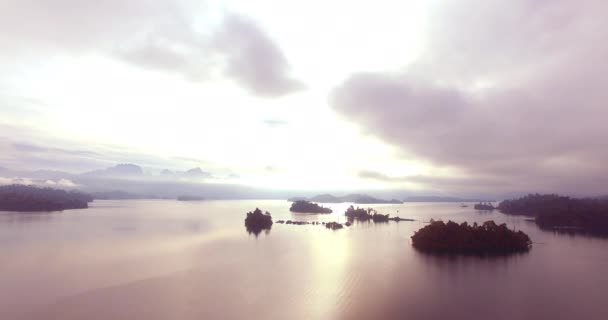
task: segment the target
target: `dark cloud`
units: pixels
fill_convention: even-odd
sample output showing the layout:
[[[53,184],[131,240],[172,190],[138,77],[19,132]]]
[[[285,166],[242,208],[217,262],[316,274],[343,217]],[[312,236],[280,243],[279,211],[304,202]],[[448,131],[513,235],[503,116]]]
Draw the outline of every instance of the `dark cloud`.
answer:
[[[357,174],[360,178],[391,183],[397,183],[402,184],[406,183],[427,191],[444,192],[452,193],[456,191],[459,193],[478,193],[483,190],[487,192],[491,190],[491,193],[498,194],[511,191],[513,185],[497,177],[483,177],[479,176],[475,177],[471,176],[463,177],[446,176],[416,175],[395,177],[384,174],[380,172],[367,170],[362,170]]]
[[[302,88],[301,84],[289,75],[290,68],[286,58],[279,48],[265,32],[254,21],[226,12],[218,25],[206,25],[207,31],[195,28],[200,19],[208,19],[209,10],[203,2],[191,1],[151,2],[142,0],[124,1],[113,0],[103,1],[78,1],[74,0],[38,1],[33,0],[0,2],[0,24],[0,57],[20,59],[25,56],[37,59],[42,52],[47,57],[57,54],[101,54],[110,56],[144,68],[178,74],[190,80],[200,81],[223,73],[253,94],[266,97],[282,96]]]
[[[605,140],[608,133],[604,123],[608,116],[605,103],[608,99],[608,67],[603,59],[608,53],[608,44],[599,40],[608,35],[607,3],[598,1],[573,2],[569,1],[487,1],[451,4],[437,15],[442,18],[432,22],[428,53],[402,73],[363,73],[354,75],[334,90],[330,100],[334,110],[347,119],[359,124],[363,130],[401,148],[404,153],[417,156],[440,166],[453,167],[469,176],[469,180],[483,188],[489,182],[501,182],[502,186],[570,192],[577,191],[600,192],[608,189],[608,171],[602,164],[608,162],[608,150]],[[453,188],[468,185],[468,181],[456,181]],[[439,181],[428,180],[427,184],[450,182],[443,179]]]
[[[244,87],[248,88],[251,92],[264,96],[279,96],[303,88],[303,84],[292,78],[285,72],[290,68],[284,55],[268,36],[252,21],[240,16],[231,15],[226,17],[219,31],[214,38],[214,45],[226,56],[227,62],[226,72]]]

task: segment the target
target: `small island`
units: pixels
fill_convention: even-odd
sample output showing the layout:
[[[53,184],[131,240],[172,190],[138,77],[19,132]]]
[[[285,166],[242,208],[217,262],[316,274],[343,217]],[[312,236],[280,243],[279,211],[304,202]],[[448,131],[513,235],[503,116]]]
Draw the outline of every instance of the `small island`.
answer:
[[[520,231],[511,230],[504,224],[496,225],[494,221],[487,221],[479,227],[475,222],[472,226],[465,222],[460,224],[450,221],[446,223],[442,221],[435,221],[431,220],[430,224],[415,232],[415,234],[411,237],[413,246],[420,251],[444,253],[477,254],[482,255],[501,254],[505,254],[528,251],[531,247],[531,241],[528,235]]]
[[[541,229],[552,230],[571,233],[582,233],[600,236],[608,236],[608,200],[601,198],[588,198],[580,199],[567,197],[554,194],[531,194],[517,199],[501,201],[497,209],[506,214],[521,215],[535,217],[534,221]]]
[[[293,202],[290,208],[290,211],[294,212],[305,213],[318,213],[325,214],[332,213],[332,209],[324,207],[319,205],[315,203],[309,202],[305,200],[299,200],[294,202]]]
[[[404,218],[402,218],[398,216],[394,217],[392,217],[387,220],[389,220],[397,222],[403,221],[407,221],[412,222],[410,221],[415,221],[414,219]]]
[[[177,197],[177,201],[201,201],[205,200],[205,198],[198,196],[185,195]]]
[[[0,186],[0,210],[5,211],[36,212],[34,211],[59,211],[69,209],[79,209],[88,208],[88,204],[93,201],[93,197],[87,194],[78,192],[65,190],[22,185],[8,185],[6,186]]]
[[[377,213],[374,209],[370,208],[365,209],[363,208],[358,208],[360,207],[355,208],[351,205],[352,206],[349,206],[345,212],[345,216],[350,220],[364,221],[368,221],[372,219],[373,215],[376,215]]]
[[[496,209],[492,204],[488,202],[484,202],[484,203],[481,202],[474,205],[474,209],[479,210],[488,210],[490,211]]]
[[[352,205],[346,210],[345,215],[348,219],[348,220],[367,221],[371,220],[376,223],[383,222],[389,222],[389,215],[387,214],[385,215],[377,213],[377,211],[371,208],[364,209],[359,207],[355,208]]]
[[[249,233],[253,233],[257,236],[262,230],[267,230],[268,232],[271,228],[273,223],[272,218],[269,212],[263,213],[258,207],[253,211],[247,213],[245,220],[245,224],[246,228]]]
[[[380,214],[375,210],[371,208],[364,209],[350,205],[345,212],[345,215],[350,222],[355,221],[367,221],[371,220],[375,223],[384,223],[390,221],[400,222],[401,221],[414,221],[416,220],[397,217],[393,217],[391,218],[389,214]]]
[[[344,225],[340,223],[336,222],[325,222],[311,221],[313,222],[305,221],[289,220],[285,221],[283,220],[279,220],[275,223],[281,224],[292,225],[323,225],[328,229],[336,230],[341,229],[345,226]],[[351,225],[348,221],[345,225],[347,226],[347,227]]]
[[[343,227],[343,225],[339,223],[335,222],[327,222],[329,223],[325,223],[325,227],[329,229],[335,230],[342,229]]]

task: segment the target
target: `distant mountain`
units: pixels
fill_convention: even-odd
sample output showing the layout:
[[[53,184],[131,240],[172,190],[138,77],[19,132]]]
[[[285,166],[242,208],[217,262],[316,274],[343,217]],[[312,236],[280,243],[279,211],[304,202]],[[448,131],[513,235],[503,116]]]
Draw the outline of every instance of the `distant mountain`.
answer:
[[[82,174],[86,176],[107,177],[138,177],[144,175],[144,171],[140,166],[133,164],[120,164],[105,169],[92,171]]]
[[[395,199],[387,200],[385,200],[376,198],[368,195],[362,194],[350,194],[343,197],[341,198],[345,201],[342,202],[350,202],[358,204],[369,204],[388,203],[399,204],[403,202]]]
[[[313,202],[326,203],[338,203],[345,202],[344,200],[338,197],[334,196],[330,194],[321,194],[306,200]]]
[[[403,202],[472,202],[487,201],[489,200],[473,199],[453,197],[433,196],[411,196],[404,199]]]
[[[211,177],[211,174],[208,172],[203,171],[201,168],[197,167],[198,168],[194,168],[190,169],[183,173],[183,176],[187,177],[198,178],[206,178]]]
[[[399,204],[403,202],[395,199],[388,200],[380,199],[368,195],[362,194],[349,194],[341,197],[328,194],[322,194],[310,198],[300,197],[293,197],[288,199],[288,201],[297,201],[304,200],[312,202],[323,203],[342,203],[346,202],[360,204],[377,204],[392,203]]]
[[[174,175],[174,172],[170,170],[166,169],[163,169],[160,173],[161,176],[169,176]]]
[[[290,202],[303,201],[307,201],[307,198],[305,197],[291,197],[286,200]]]
[[[15,170],[7,168],[5,172],[0,172],[1,183],[8,184],[34,184],[40,186],[49,186],[91,193],[95,193],[96,199],[174,199],[182,195],[204,195],[206,199],[278,199],[287,197],[289,191],[282,191],[225,183],[207,183],[205,177],[214,175],[197,168],[189,172],[190,177],[186,176],[184,171],[171,171],[167,169],[163,174],[152,174],[153,169],[143,168],[134,164],[121,164],[107,168],[83,173],[72,173],[50,170],[38,170],[34,171],[22,170]]]
[[[64,179],[70,179],[72,176],[72,174],[66,172],[54,170],[36,170],[26,175],[30,178],[41,179],[49,179],[53,180]]]
[[[142,199],[160,199],[163,198],[157,195],[153,195],[147,194],[148,195],[134,193],[118,190],[113,190],[115,191],[93,192],[91,194],[94,199],[103,200],[119,200]]]
[[[179,201],[201,201],[205,200],[205,198],[200,196],[184,195],[180,196],[178,196],[177,199]]]

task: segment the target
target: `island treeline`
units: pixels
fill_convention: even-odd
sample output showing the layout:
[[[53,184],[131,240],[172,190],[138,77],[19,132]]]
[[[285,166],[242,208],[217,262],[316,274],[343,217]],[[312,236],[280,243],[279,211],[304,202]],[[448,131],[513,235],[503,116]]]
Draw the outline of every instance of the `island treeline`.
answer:
[[[363,208],[355,207],[350,205],[345,212],[345,215],[349,221],[367,221],[371,220],[376,223],[381,222],[387,222],[390,220],[398,222],[401,221],[414,221],[413,219],[409,219],[401,218],[398,216],[392,217],[388,214],[380,214],[375,210],[371,208]]]
[[[87,194],[79,192],[48,188],[42,188],[33,186],[19,185],[8,185],[6,186],[0,186],[0,210],[7,211],[56,211],[68,209],[75,209],[88,208],[88,203],[93,201],[93,197]]]
[[[566,231],[581,232],[595,234],[608,235],[608,200],[588,198],[580,199],[567,197],[554,194],[531,194],[517,199],[503,201],[498,205],[498,209],[505,214],[513,214],[531,216],[535,217],[535,221],[540,228],[547,229],[554,229]]]
[[[347,209],[345,212],[345,216],[350,220],[365,221],[373,220],[375,222],[388,222],[389,218],[389,214],[385,215],[377,213],[377,211],[371,208],[364,209],[359,207],[355,208],[351,205]]]
[[[257,208],[253,211],[246,213],[245,224],[246,230],[250,233],[257,235],[263,230],[269,231],[273,224],[272,217],[267,210],[264,214],[261,209]]]
[[[496,209],[491,203],[487,202],[480,202],[474,205],[474,209],[478,210],[482,210],[486,211],[491,210],[489,211]]]
[[[320,213],[325,214],[332,213],[332,209],[321,206],[316,203],[314,203],[304,200],[298,200],[294,202],[293,202],[290,208],[290,211],[294,212],[305,213]]]
[[[457,253],[487,255],[488,254],[505,254],[519,252],[524,252],[530,249],[531,243],[530,237],[521,231],[514,231],[507,228],[506,224],[496,225],[495,221],[488,221],[479,226],[477,223],[470,225],[466,222],[460,224],[450,221],[446,223],[442,221],[431,221],[431,223],[419,230],[411,237],[413,246],[417,249],[423,251],[445,253]]]

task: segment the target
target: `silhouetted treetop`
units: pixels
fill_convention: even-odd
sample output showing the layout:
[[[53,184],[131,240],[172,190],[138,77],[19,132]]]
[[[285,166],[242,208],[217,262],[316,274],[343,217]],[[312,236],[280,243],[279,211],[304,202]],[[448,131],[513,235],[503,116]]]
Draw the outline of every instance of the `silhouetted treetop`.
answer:
[[[517,199],[509,200],[505,200],[500,203],[497,208],[502,212],[508,214],[526,215],[531,216],[536,216],[543,212],[547,212],[552,210],[569,206],[572,202],[573,199],[567,197],[554,194],[530,194]]]
[[[508,214],[516,214],[536,217],[535,221],[539,227],[546,229],[566,229],[588,233],[608,235],[608,200],[602,199],[579,199],[553,194],[530,194],[521,198],[512,200],[506,200],[501,202],[498,207],[501,212]]]
[[[245,220],[245,225],[248,232],[253,233],[257,235],[263,230],[270,230],[273,223],[272,218],[269,212],[263,213],[258,207],[253,211],[247,213]]]
[[[345,216],[350,220],[365,221],[371,220],[375,222],[389,222],[389,215],[380,214],[375,210],[371,208],[364,209],[359,207],[355,208],[351,204],[345,212]]]

